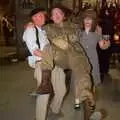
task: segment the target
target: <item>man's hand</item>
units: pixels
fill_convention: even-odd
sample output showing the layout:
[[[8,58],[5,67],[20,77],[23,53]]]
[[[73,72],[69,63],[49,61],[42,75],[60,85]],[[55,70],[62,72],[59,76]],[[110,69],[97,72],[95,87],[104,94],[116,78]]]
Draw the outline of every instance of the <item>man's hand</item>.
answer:
[[[39,50],[41,49],[38,49],[34,51],[33,50],[33,54],[38,57],[44,57],[44,53],[41,51]]]
[[[35,25],[31,22],[27,23],[24,27],[25,29],[28,28],[34,28]]]

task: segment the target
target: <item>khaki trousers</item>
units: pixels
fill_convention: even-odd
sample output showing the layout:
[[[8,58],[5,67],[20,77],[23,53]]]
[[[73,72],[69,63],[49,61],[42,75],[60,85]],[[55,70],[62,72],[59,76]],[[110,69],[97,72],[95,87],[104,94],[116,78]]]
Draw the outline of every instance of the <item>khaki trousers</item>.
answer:
[[[64,72],[62,68],[56,66],[53,70],[52,72],[52,76],[51,81],[53,86],[54,92],[54,98],[53,98],[50,106],[52,110],[52,112],[57,113],[60,111],[64,96],[65,96],[66,91],[65,80],[65,76]],[[36,101],[36,120],[44,120],[48,119],[46,117],[48,109],[46,108],[48,108],[49,96],[51,95],[47,94],[43,94],[45,95],[41,95],[37,96]],[[35,73],[36,74],[34,74],[37,81],[37,85],[38,87],[41,83],[42,77],[42,71],[41,66],[39,61],[37,64],[36,62]]]
[[[45,95],[38,95],[36,99],[36,120],[46,120],[47,109],[48,105],[49,97],[51,95],[47,94],[43,94]],[[37,62],[35,67],[35,71],[34,76],[37,81],[37,87],[39,87],[41,83],[42,79],[42,74],[41,63],[39,62]]]
[[[66,93],[66,89],[65,78],[65,74],[62,68],[61,68],[57,66],[56,65],[52,72],[52,77],[51,81],[53,86],[54,94],[54,98],[53,98],[50,106],[52,111],[52,112],[57,113],[59,113],[62,105],[63,99]]]

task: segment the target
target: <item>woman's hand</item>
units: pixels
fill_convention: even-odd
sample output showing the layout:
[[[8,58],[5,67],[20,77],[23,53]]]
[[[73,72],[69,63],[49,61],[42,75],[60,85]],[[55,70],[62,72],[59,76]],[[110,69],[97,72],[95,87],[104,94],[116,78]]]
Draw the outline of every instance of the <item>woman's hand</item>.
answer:
[[[98,25],[97,24],[95,32],[100,35],[102,35],[102,28]]]
[[[104,49],[108,49],[110,46],[110,41],[108,40],[100,40],[99,43],[100,48],[104,50]]]

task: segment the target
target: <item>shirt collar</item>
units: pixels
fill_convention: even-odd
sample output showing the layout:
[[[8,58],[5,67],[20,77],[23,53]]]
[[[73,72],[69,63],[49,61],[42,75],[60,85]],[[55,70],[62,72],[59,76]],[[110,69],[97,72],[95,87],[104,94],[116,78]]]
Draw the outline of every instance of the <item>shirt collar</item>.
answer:
[[[44,30],[43,27],[36,26],[39,31],[43,31]]]

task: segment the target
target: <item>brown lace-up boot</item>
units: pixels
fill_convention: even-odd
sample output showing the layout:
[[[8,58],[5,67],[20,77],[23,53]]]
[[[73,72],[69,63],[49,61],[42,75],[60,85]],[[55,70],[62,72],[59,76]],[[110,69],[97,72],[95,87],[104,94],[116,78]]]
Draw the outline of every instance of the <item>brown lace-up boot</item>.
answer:
[[[36,89],[37,94],[48,94],[53,93],[53,90],[51,82],[51,70],[42,70],[42,80],[40,85],[37,89],[37,91]]]

